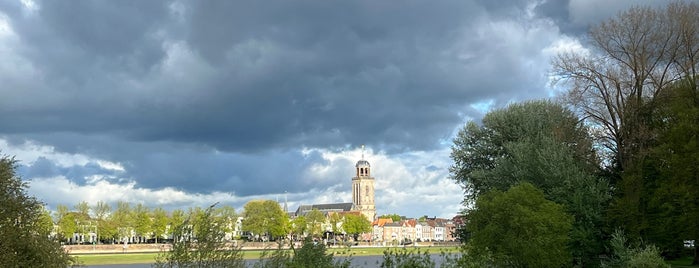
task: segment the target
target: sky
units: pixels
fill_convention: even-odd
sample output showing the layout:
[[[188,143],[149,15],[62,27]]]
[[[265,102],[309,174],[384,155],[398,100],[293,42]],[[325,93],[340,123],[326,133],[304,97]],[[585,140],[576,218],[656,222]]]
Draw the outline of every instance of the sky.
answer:
[[[13,156],[19,161],[18,174],[30,183],[28,191],[53,209],[60,203],[71,207],[82,200],[94,205],[98,200],[112,204],[123,201],[170,209],[206,206],[218,202],[241,210],[245,203],[254,199],[286,200],[291,211],[303,204],[351,202],[351,179],[362,156],[370,163],[375,180],[377,213],[418,217],[423,216],[454,217],[462,207],[463,191],[449,176],[451,142],[467,121],[478,121],[485,113],[513,102],[559,96],[561,89],[551,85],[550,61],[557,53],[587,49],[585,34],[590,26],[636,4],[661,5],[667,0],[556,0],[322,1],[288,0],[256,1],[76,1],[0,0],[0,154]]]

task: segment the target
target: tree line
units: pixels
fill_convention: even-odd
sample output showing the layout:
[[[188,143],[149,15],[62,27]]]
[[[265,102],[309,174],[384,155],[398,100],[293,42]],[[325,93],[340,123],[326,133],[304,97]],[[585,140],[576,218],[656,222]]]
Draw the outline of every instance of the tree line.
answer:
[[[470,122],[461,129],[454,141],[451,157],[454,163],[450,169],[451,177],[464,187],[469,222],[461,234],[469,241],[473,255],[484,256],[501,265],[547,267],[573,265],[587,267],[615,264],[625,266],[650,252],[672,259],[689,254],[694,255],[694,264],[699,264],[699,92],[697,85],[699,53],[699,4],[692,2],[674,2],[662,8],[635,7],[591,27],[588,36],[588,50],[561,53],[552,60],[555,85],[567,88],[566,95],[558,101],[526,101],[488,112],[480,123]],[[694,252],[687,252],[686,241],[693,241]],[[606,263],[599,257],[606,256]]]
[[[120,243],[126,241],[136,243],[155,242],[166,237],[173,237],[174,228],[188,222],[197,222],[202,220],[205,209],[197,206],[186,210],[178,209],[169,212],[161,207],[151,208],[144,205],[118,201],[114,209],[107,203],[99,201],[92,206],[84,201],[73,206],[72,210],[65,205],[58,205],[55,214],[55,230],[60,240],[66,243]],[[278,203],[272,200],[253,200],[245,204],[243,213],[237,213],[234,207],[228,205],[214,206],[209,215],[225,233],[232,234],[239,228],[238,235],[242,232],[249,235],[244,239],[269,241],[288,236],[295,239],[302,239],[306,236],[320,238],[329,227],[333,234],[343,233],[355,236],[371,230],[370,222],[362,215],[333,213],[328,216],[316,209],[292,219],[283,211]],[[45,224],[51,227],[53,223],[48,211],[44,211]],[[96,235],[97,239],[85,238],[89,235]],[[229,235],[228,240],[242,238]],[[243,220],[238,224],[239,217]]]

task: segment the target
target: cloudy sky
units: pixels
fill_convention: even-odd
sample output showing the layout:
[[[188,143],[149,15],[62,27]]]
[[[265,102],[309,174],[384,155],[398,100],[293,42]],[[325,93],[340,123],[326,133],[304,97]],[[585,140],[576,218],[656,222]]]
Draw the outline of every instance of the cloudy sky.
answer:
[[[19,175],[30,182],[29,192],[49,205],[66,204],[125,201],[169,208],[206,206],[217,201],[240,209],[250,199],[288,200],[290,210],[301,204],[351,202],[350,187],[356,161],[361,158],[361,145],[366,144],[365,157],[371,164],[376,183],[377,214],[396,213],[417,218],[422,215],[452,217],[461,208],[462,190],[449,177],[451,139],[465,122],[480,119],[486,111],[511,102],[556,96],[548,78],[550,57],[561,51],[584,49],[587,27],[635,4],[658,5],[666,1],[552,0],[354,1],[82,1],[0,0],[0,153],[20,159]]]

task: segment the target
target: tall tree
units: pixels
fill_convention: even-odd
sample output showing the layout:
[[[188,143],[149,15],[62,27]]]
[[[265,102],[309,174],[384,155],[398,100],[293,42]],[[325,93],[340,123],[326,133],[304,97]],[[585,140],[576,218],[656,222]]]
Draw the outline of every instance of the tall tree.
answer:
[[[572,217],[565,212],[562,206],[544,198],[544,194],[529,183],[524,183],[514,186],[505,192],[491,191],[478,198],[475,210],[471,212],[468,227],[472,234],[471,240],[469,244],[472,251],[468,254],[493,256],[497,265],[503,267],[563,267],[571,265],[571,260],[567,245],[569,239],[568,234],[571,229]]]
[[[305,217],[303,216],[298,216],[292,220],[291,225],[291,230],[294,236],[297,238],[304,236],[307,230],[308,225]]]
[[[150,209],[142,204],[140,203],[135,206],[133,213],[134,219],[134,229],[136,233],[139,238],[139,242],[144,242],[150,235],[152,231],[152,223]]]
[[[652,161],[648,161],[652,166],[647,168],[656,170],[657,184],[648,204],[649,218],[648,228],[645,232],[645,239],[660,246],[668,256],[677,256],[683,252],[684,240],[699,241],[699,90],[695,80],[685,79],[675,84],[661,96],[661,101],[655,121],[658,129],[658,138],[649,157]],[[694,263],[699,265],[699,249],[695,246]]]
[[[162,207],[158,207],[152,211],[152,216],[153,216],[151,229],[156,242],[154,243],[158,243],[158,239],[164,235],[166,231],[168,222],[168,216],[166,211]]]
[[[131,208],[131,204],[127,202],[119,201],[113,213],[111,214],[110,219],[114,225],[118,233],[118,238],[123,241],[123,240],[127,240],[132,237],[131,231],[133,231],[134,225],[134,219],[133,212]]]
[[[286,235],[289,229],[289,223],[288,216],[281,208],[277,202],[270,200],[251,200],[244,207],[244,218],[242,227],[244,231],[248,231],[261,237],[265,236],[272,237],[280,237]]]
[[[216,217],[224,227],[225,232],[232,233],[235,229],[237,222],[238,218],[238,214],[235,212],[235,208],[229,205],[223,205],[215,210]]]
[[[699,23],[696,19],[699,15],[699,6],[696,2],[676,1],[664,8],[636,7],[620,13],[615,17],[593,26],[589,33],[590,43],[587,51],[583,53],[562,53],[553,60],[554,71],[562,83],[570,87],[568,100],[585,118],[586,123],[592,127],[599,143],[603,148],[600,152],[609,154],[606,161],[615,196],[609,215],[614,223],[624,227],[634,239],[642,237],[651,225],[652,217],[648,208],[659,177],[649,159],[654,141],[658,135],[657,130],[653,128],[653,117],[658,108],[658,97],[680,79],[696,80],[699,61]]]
[[[483,119],[481,127],[472,121],[460,131],[454,141],[451,154],[454,164],[450,170],[452,177],[464,187],[466,196],[464,203],[471,204],[482,194],[492,190],[504,191],[521,182],[528,182],[542,190],[548,199],[563,205],[575,219],[569,247],[572,251],[576,264],[587,266],[598,264],[597,256],[603,251],[603,214],[609,199],[608,186],[605,180],[593,175],[599,170],[596,156],[586,129],[572,112],[557,104],[547,101],[529,101],[489,112]]]
[[[325,215],[320,211],[316,209],[313,209],[305,215],[306,221],[308,225],[309,234],[314,237],[319,237],[321,236],[323,231],[321,226],[325,223],[326,219]]]
[[[0,205],[0,239],[3,243],[0,243],[0,267],[66,267],[73,264],[73,259],[63,250],[58,242],[49,237],[50,230],[45,227],[46,214],[43,208],[43,204],[34,197],[27,195],[26,190],[29,186],[16,175],[16,161],[12,158],[0,155]]]
[[[108,204],[102,201],[98,201],[92,209],[94,213],[95,217],[95,219],[101,220],[105,220],[110,213],[111,211],[111,206]]]
[[[185,220],[180,225],[174,226],[174,237],[179,237],[184,238],[175,240],[171,251],[166,251],[158,255],[154,267],[230,267],[234,268],[239,267],[245,267],[245,262],[243,258],[243,253],[240,247],[233,247],[227,244],[225,240],[225,232],[224,227],[218,224],[214,212],[214,207],[213,205],[205,210],[193,210]],[[188,234],[197,233],[196,240]],[[191,217],[199,217],[196,220]]]
[[[358,215],[352,214],[348,214],[344,216],[342,227],[346,233],[351,234],[356,241],[358,236],[358,235],[363,233],[367,233],[371,231],[371,222],[362,214]]]

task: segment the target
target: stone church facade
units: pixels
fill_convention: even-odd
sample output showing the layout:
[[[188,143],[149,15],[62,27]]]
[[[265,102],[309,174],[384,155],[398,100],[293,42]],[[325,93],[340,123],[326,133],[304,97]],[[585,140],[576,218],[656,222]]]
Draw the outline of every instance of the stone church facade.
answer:
[[[356,170],[356,174],[352,179],[352,203],[317,204],[309,205],[301,205],[295,212],[291,212],[291,216],[303,216],[312,210],[316,209],[326,214],[332,212],[336,213],[351,212],[358,212],[365,216],[370,222],[375,220],[376,216],[375,198],[374,177],[371,176],[371,167],[368,161],[364,159],[364,155],[362,152],[362,159],[357,162],[355,166]]]

